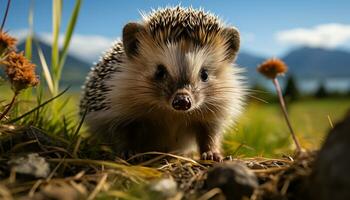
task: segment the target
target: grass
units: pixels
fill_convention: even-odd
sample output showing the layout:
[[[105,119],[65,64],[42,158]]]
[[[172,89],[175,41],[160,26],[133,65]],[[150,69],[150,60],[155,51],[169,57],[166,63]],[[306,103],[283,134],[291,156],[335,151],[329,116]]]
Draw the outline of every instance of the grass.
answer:
[[[283,153],[288,153],[293,149],[287,128],[282,118],[282,115],[277,104],[264,104],[257,102],[252,102],[248,106],[246,111],[240,119],[237,126],[228,131],[223,142],[223,148],[226,154],[233,154],[237,156],[254,156],[258,155],[273,156]],[[289,108],[292,123],[300,140],[305,148],[318,148],[322,141],[322,138],[330,127],[329,119],[336,121],[342,117],[346,110],[350,105],[350,100],[342,99],[329,99],[319,100],[311,99],[294,103]],[[58,42],[62,29],[61,25],[62,19],[62,0],[53,0],[52,9],[52,21],[53,37],[52,60],[48,61],[43,57],[41,58],[44,74],[42,74],[42,85],[48,86],[48,90],[41,95],[41,89],[36,90],[36,101],[34,96],[30,99],[25,98],[25,102],[20,102],[20,109],[13,109],[22,111],[29,110],[33,107],[35,101],[42,102],[44,98],[53,97],[59,93],[58,89],[60,85],[61,75],[62,70],[71,40],[78,18],[82,2],[82,0],[75,0],[75,6],[71,12],[65,31],[62,50],[60,54]],[[79,118],[77,114],[78,100],[79,94],[71,93],[53,102],[51,107],[42,109],[37,112],[37,117],[41,120],[35,124],[55,135],[61,130],[73,130],[79,123]],[[26,55],[29,59],[32,54],[32,36],[34,32],[33,26],[34,22],[34,9],[33,4],[29,9],[28,21],[30,33],[27,38],[26,43]],[[0,86],[0,90],[2,94],[0,101],[8,99],[7,96],[12,94],[7,85]],[[33,124],[33,120],[27,118],[26,123]],[[16,117],[16,114],[10,117]]]
[[[246,111],[240,119],[236,127],[227,132],[223,144],[226,154],[234,154],[238,156],[275,156],[292,152],[293,147],[292,141],[278,104],[273,103],[269,104],[253,102],[248,105]],[[307,99],[296,102],[289,106],[289,111],[292,123],[297,135],[301,142],[303,147],[307,149],[317,149],[322,142],[326,134],[331,127],[330,118],[332,123],[339,121],[350,107],[350,99],[340,98],[330,98],[326,99]]]
[[[68,50],[71,40],[79,14],[82,1],[80,0],[76,0],[74,8],[71,13],[71,14],[64,36],[64,40],[61,54],[59,51],[59,43],[58,43],[60,35],[61,28],[62,14],[62,8],[63,0],[53,0],[53,10],[52,14],[53,20],[53,36],[52,51],[51,68],[51,73],[45,75],[46,80],[48,83],[52,80],[53,90],[49,90],[53,96],[57,95],[59,93],[59,89],[61,77],[62,69],[63,69]],[[49,75],[51,78],[48,79]]]
[[[272,157],[278,157],[284,154],[292,153],[294,147],[287,127],[284,121],[283,116],[277,103],[264,103],[253,100],[247,106],[245,111],[238,121],[236,125],[226,133],[223,142],[223,147],[225,155],[231,155],[239,157],[263,156]],[[288,108],[293,126],[297,135],[301,142],[303,147],[307,149],[318,149],[330,127],[332,122],[334,124],[341,119],[350,107],[350,99],[342,98],[337,98],[315,99],[309,98],[291,104]],[[57,102],[62,108],[60,113],[66,114],[66,120],[71,121],[70,129],[73,129],[79,123],[78,110],[80,92],[69,92],[58,99]],[[2,85],[0,90],[4,92],[0,100],[11,94],[8,86]],[[58,123],[62,126],[64,117]],[[26,107],[31,107],[29,102]],[[84,134],[83,130],[81,133]]]

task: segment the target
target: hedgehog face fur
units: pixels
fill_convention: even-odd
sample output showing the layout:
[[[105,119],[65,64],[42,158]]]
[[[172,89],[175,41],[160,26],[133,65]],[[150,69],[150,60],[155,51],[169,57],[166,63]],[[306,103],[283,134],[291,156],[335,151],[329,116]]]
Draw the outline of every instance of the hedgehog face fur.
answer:
[[[234,28],[224,26],[217,17],[203,11],[177,7],[156,10],[148,15],[144,15],[143,21],[138,23],[128,23],[123,30],[122,52],[117,55],[115,46],[90,74],[86,86],[92,85],[91,74],[98,73],[97,67],[109,66],[114,69],[109,77],[96,82],[102,81],[103,88],[108,88],[102,93],[101,109],[89,109],[89,98],[93,93],[85,90],[85,99],[82,100],[81,107],[88,109],[87,120],[89,126],[93,131],[100,132],[101,128],[105,130],[103,135],[115,136],[118,151],[130,150],[137,151],[157,150],[162,151],[180,151],[184,149],[182,141],[193,140],[197,143],[200,151],[206,158],[218,160],[220,156],[219,143],[223,131],[241,111],[244,91],[239,74],[240,70],[232,66],[239,47],[239,32]],[[118,42],[116,46],[121,46]],[[128,141],[131,137],[133,141]]]

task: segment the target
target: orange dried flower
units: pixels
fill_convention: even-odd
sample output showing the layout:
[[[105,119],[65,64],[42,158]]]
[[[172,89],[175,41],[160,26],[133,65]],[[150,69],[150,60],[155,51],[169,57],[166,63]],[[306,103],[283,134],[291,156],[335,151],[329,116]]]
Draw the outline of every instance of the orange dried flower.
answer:
[[[19,92],[19,91],[28,87],[37,85],[38,83],[39,82],[35,73],[35,65],[30,62],[23,54],[23,52],[19,53],[14,52],[10,52],[7,56],[5,61],[1,63],[5,65],[5,71],[11,83],[12,87],[12,88],[15,92]]]
[[[273,79],[277,77],[279,75],[281,75],[287,72],[288,68],[285,63],[281,60],[276,58],[271,58],[273,59],[269,59],[264,62],[257,68],[258,72],[259,72],[268,78]]]
[[[16,46],[17,41],[16,39],[12,37],[8,34],[6,32],[0,31],[0,56],[7,50],[14,50],[15,48],[15,44]]]

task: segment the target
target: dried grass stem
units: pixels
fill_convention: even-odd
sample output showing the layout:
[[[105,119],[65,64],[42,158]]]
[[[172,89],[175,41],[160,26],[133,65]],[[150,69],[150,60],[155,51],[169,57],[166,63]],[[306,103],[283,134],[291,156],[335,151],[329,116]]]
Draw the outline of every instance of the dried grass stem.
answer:
[[[280,86],[277,78],[272,79],[272,80],[277,92],[281,108],[283,112],[284,116],[285,119],[291,134],[297,149],[297,152],[301,152],[301,146],[297,138],[296,137],[295,133],[293,129],[288,115],[286,107],[282,93],[281,88]]]

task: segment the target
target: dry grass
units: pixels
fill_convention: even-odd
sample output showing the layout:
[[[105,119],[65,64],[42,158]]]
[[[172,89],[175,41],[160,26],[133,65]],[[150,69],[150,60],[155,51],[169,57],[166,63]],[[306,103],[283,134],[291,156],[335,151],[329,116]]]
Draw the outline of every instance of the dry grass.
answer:
[[[0,145],[1,150],[0,165],[0,197],[7,199],[43,199],[47,198],[70,199],[112,199],[116,198],[125,199],[164,199],[165,197],[149,188],[154,182],[162,178],[171,178],[177,182],[178,188],[175,195],[167,199],[208,199],[219,194],[220,190],[213,190],[207,191],[204,186],[208,168],[215,164],[214,162],[196,160],[177,155],[154,152],[150,152],[136,155],[127,161],[118,158],[100,149],[98,153],[89,154],[84,138],[80,143],[78,150],[68,147],[64,140],[58,140],[33,127],[20,127],[4,125],[0,127]],[[271,197],[278,199],[292,195],[302,186],[300,182],[301,178],[309,174],[313,157],[313,153],[298,157],[296,161],[287,156],[279,159],[269,159],[260,157],[232,160],[245,163],[258,177],[260,186],[250,199],[271,199]],[[50,164],[51,172],[46,178],[36,178],[15,173],[8,162],[11,158],[29,152],[35,152],[46,160]],[[98,159],[93,155],[98,155]]]

